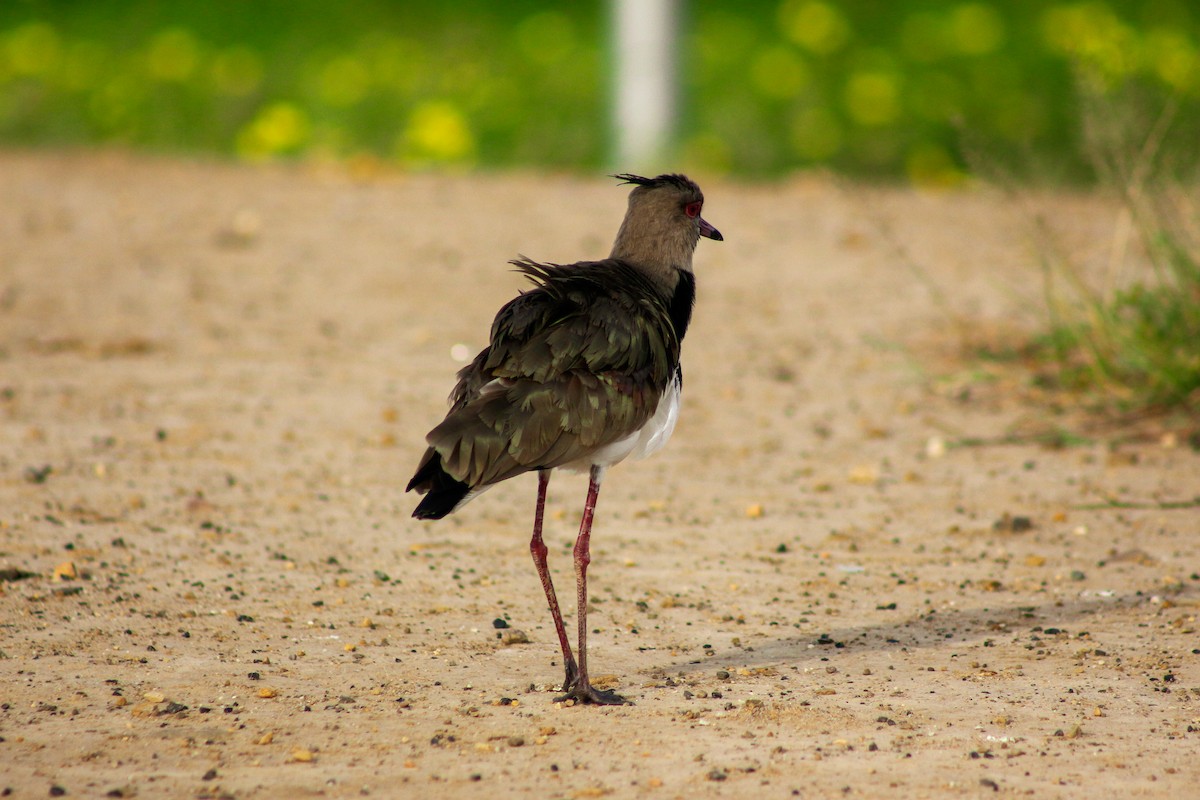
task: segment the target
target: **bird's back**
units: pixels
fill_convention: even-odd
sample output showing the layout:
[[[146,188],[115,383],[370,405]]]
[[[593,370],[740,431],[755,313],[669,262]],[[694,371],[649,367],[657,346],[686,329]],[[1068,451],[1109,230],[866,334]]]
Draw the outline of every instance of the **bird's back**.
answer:
[[[691,309],[690,274],[680,273],[679,281],[688,281],[685,315],[678,297],[668,297],[635,266],[618,259],[565,265],[540,264],[523,259],[512,262],[536,284],[503,307],[493,322],[489,345],[459,373],[447,418],[428,435],[429,450],[409,488],[437,490],[434,472],[439,470],[457,482],[452,490],[464,494],[528,471],[584,462],[594,453],[639,431],[654,415],[660,400],[676,378],[680,351],[680,332]]]

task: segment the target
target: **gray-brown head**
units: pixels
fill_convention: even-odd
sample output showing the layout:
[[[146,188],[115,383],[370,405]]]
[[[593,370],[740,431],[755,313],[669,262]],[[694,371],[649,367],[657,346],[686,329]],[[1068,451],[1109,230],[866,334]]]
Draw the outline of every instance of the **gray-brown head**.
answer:
[[[655,272],[672,269],[692,270],[692,254],[701,236],[722,242],[721,233],[701,217],[704,198],[699,186],[685,176],[677,174],[664,174],[650,179],[628,173],[612,176],[636,187],[630,194],[627,213],[618,232],[611,255]]]

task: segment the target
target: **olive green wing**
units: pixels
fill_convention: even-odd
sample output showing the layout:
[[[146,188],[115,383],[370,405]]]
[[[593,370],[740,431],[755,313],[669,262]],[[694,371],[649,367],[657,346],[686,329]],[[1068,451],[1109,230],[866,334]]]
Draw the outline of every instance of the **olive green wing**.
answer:
[[[516,262],[538,285],[506,305],[494,321],[490,346],[460,372],[449,415],[426,437],[431,449],[440,455],[443,470],[472,487],[494,483],[532,469],[549,468],[584,459],[596,450],[637,432],[653,414],[678,362],[679,343],[672,330],[667,305],[655,289],[632,268],[620,262],[596,262],[565,267]]]

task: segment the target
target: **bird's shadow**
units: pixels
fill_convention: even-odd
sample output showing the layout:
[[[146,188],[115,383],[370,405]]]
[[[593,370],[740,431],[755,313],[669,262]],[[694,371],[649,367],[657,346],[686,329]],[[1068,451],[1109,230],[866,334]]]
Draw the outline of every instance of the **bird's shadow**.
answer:
[[[666,677],[720,667],[759,667],[784,664],[794,665],[830,658],[833,654],[896,651],[908,652],[953,643],[990,646],[989,642],[1009,644],[1014,636],[1029,636],[1031,641],[1094,640],[1086,621],[1104,612],[1127,612],[1134,608],[1156,602],[1153,591],[1132,591],[1119,594],[1090,595],[1070,601],[1056,600],[1035,605],[1023,602],[966,609],[948,608],[931,609],[919,615],[888,623],[825,629],[816,633],[770,639],[709,657],[663,664],[654,671]],[[1186,590],[1182,594],[1192,595],[1198,592]]]

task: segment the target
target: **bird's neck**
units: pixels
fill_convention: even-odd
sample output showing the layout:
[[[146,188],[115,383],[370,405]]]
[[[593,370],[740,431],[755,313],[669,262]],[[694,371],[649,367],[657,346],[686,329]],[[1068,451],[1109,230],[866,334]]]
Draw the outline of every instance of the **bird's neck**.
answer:
[[[639,220],[626,217],[619,230],[609,257],[622,260],[642,270],[664,286],[669,291],[673,289],[677,280],[677,270],[692,272],[692,258],[696,245],[694,237],[688,236],[688,230],[664,232],[660,227],[639,224]]]

